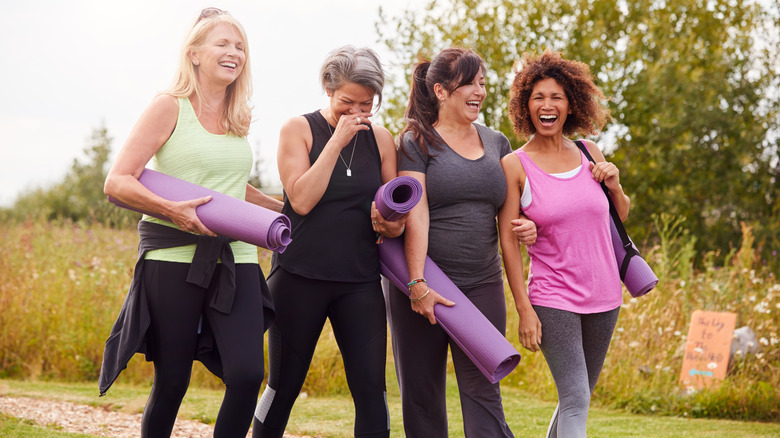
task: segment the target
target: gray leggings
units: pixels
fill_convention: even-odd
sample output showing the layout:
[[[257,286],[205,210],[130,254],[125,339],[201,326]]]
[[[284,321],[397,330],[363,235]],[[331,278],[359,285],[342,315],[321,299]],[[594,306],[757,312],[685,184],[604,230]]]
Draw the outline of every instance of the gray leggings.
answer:
[[[540,346],[556,384],[559,400],[547,433],[547,438],[555,438],[559,437],[574,438],[586,437],[586,424],[591,395],[595,387],[603,365],[619,312],[619,307],[606,312],[591,314],[581,314],[540,306],[533,306],[542,326],[542,341]]]

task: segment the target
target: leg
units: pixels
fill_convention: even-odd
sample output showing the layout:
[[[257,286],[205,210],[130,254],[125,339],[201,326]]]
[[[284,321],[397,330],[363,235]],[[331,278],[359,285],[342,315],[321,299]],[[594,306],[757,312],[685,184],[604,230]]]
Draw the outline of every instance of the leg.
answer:
[[[388,437],[390,427],[386,396],[385,371],[386,360],[387,328],[385,313],[385,305],[379,281],[367,283],[335,283],[339,295],[330,305],[329,317],[343,358],[347,380],[355,404],[355,437]]]
[[[253,421],[253,438],[282,437],[292,408],[306,377],[316,345],[327,315],[327,308],[330,298],[323,290],[322,282],[308,279],[291,274],[279,268],[268,280],[276,312],[274,322],[269,331],[269,380],[255,411],[255,417]]]
[[[255,264],[236,264],[236,292],[231,313],[227,315],[208,307],[206,311],[209,323],[219,347],[219,351],[223,366],[226,391],[215,425],[214,437],[245,437],[252,420],[254,408],[263,378],[263,339],[264,331],[263,308],[263,290],[267,288],[259,266]]]
[[[608,349],[618,317],[620,308],[601,313],[582,315],[582,328],[584,343],[584,351],[589,383],[590,392],[592,393],[598,380]]]
[[[507,424],[502,404],[499,383],[491,384],[471,360],[454,341],[450,341],[451,350],[457,378],[463,416],[465,436],[469,438],[484,437],[514,437]],[[506,326],[506,308],[503,284],[496,284],[479,287],[463,292],[500,332],[504,335]]]
[[[438,325],[431,325],[427,319],[412,311],[408,297],[401,291],[391,285],[387,293],[389,317],[392,329],[392,344],[396,371],[401,393],[404,428],[407,438],[446,438],[448,434],[446,403],[446,375],[448,336]]]
[[[144,277],[150,310],[151,322],[149,330],[150,342],[155,371],[154,384],[142,416],[141,436],[145,438],[162,437],[170,437],[181,402],[187,390],[197,343],[197,330],[203,304],[205,300],[205,289],[185,283],[190,264],[153,261],[147,261],[144,273]]]
[[[581,315],[566,311],[538,306],[533,306],[542,324],[542,340],[540,347],[544,355],[556,384],[559,398],[559,403],[552,419],[548,434],[548,438],[567,437],[577,438],[586,436],[586,426],[590,397],[590,390],[582,338]]]

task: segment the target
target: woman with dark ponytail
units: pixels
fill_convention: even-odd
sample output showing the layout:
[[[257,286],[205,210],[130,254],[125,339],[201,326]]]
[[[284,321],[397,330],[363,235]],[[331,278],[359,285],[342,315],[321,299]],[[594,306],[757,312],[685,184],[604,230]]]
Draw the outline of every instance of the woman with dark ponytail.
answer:
[[[445,392],[447,349],[451,350],[461,398],[465,435],[469,437],[513,437],[504,417],[499,385],[490,383],[466,355],[435,322],[434,309],[435,304],[455,305],[428,286],[423,274],[424,260],[428,255],[491,322],[504,334],[506,323],[506,309],[495,217],[506,196],[506,184],[499,160],[512,150],[504,134],[475,123],[485,96],[485,69],[482,59],[470,49],[452,48],[443,51],[431,61],[422,60],[414,69],[410,97],[406,113],[407,127],[401,132],[398,174],[416,177],[425,189],[422,199],[410,214],[406,226],[405,249],[409,271],[409,297],[391,286],[387,296],[396,370],[401,392],[404,428],[407,437],[448,437]],[[535,225],[527,220],[522,226],[525,244],[535,240]]]

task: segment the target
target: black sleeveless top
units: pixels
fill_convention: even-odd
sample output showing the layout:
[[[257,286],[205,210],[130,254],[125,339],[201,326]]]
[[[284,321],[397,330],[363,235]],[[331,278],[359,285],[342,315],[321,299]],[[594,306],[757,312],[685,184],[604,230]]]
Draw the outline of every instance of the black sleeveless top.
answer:
[[[311,279],[350,282],[365,282],[379,280],[379,260],[375,233],[372,228],[370,212],[374,196],[381,184],[381,160],[373,129],[358,132],[356,143],[354,138],[341,151],[342,158],[337,160],[325,193],[309,214],[302,216],[294,211],[285,192],[282,212],[291,219],[291,233],[292,241],[283,254],[273,253],[271,275],[279,267],[291,273]],[[304,115],[310,126],[312,134],[312,147],[309,155],[310,163],[314,164],[332,135],[330,126],[318,110]],[[346,163],[350,163],[354,143],[355,150],[350,168],[352,176],[347,176]]]

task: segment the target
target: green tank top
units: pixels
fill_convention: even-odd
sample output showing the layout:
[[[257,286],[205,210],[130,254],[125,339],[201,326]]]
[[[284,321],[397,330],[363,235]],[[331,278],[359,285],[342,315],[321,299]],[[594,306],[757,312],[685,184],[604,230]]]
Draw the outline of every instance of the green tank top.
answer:
[[[172,134],[149,162],[148,167],[171,176],[194,183],[245,201],[246,186],[253,163],[252,150],[246,138],[232,135],[216,135],[209,132],[201,125],[188,98],[179,98],[179,112],[176,126]],[[148,251],[145,259],[174,262],[191,263],[195,252],[195,244],[177,247]],[[236,263],[258,263],[257,248],[250,244],[238,241],[230,243]],[[145,215],[141,219],[178,228],[173,223]]]

